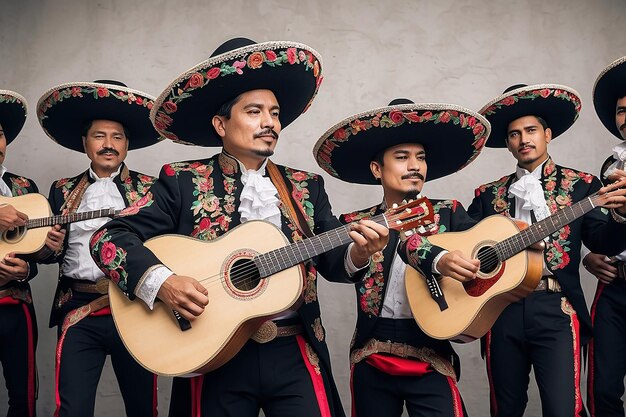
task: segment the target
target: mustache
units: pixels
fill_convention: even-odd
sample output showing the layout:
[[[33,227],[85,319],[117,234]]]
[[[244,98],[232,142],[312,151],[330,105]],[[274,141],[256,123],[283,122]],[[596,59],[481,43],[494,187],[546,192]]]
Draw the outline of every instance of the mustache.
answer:
[[[413,172],[406,174],[401,177],[402,179],[406,179],[417,178],[423,181],[424,181],[424,176],[418,172]]]
[[[264,136],[271,135],[274,139],[278,139],[278,133],[273,130],[274,129],[269,128],[253,135],[255,139]]]
[[[525,144],[523,145],[519,147],[518,146],[518,150],[520,150],[524,148],[530,148],[535,149],[535,146],[530,144]]]
[[[626,123],[622,124],[619,128],[620,131],[626,128]]]
[[[117,156],[119,156],[119,152],[116,149],[112,148],[103,148],[97,152],[97,155],[101,155],[107,153],[112,153]]]

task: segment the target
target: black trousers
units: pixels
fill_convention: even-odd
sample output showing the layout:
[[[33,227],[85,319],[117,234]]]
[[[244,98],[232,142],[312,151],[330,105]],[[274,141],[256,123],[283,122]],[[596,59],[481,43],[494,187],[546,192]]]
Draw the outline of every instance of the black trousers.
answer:
[[[27,304],[20,301],[17,305],[0,305],[0,361],[2,365],[5,382],[8,393],[8,404],[0,404],[0,414],[9,417],[35,417],[35,400],[37,392],[37,384],[35,360],[35,352],[37,341],[37,324],[34,309],[31,304]]]
[[[58,366],[57,396],[60,400],[55,417],[93,417],[97,387],[107,354],[111,356],[111,361],[125,405],[126,416],[136,417],[156,417],[156,376],[141,367],[126,350],[116,330],[112,317],[107,315],[93,317],[88,316],[69,328],[64,336],[59,329],[59,346],[57,352],[61,352]],[[146,341],[146,343],[154,343],[157,341]]]
[[[463,411],[462,416],[467,416],[454,380],[437,372],[430,372],[422,376],[396,376],[387,374],[371,366],[364,360],[354,365],[352,377],[353,411],[353,417],[401,417],[405,405],[410,417],[457,417],[458,410],[461,406]]]
[[[515,416],[522,417],[528,401],[527,391],[531,367],[533,367],[541,399],[542,409],[542,416],[547,417],[586,415],[580,394],[580,343],[577,318],[573,309],[562,293],[536,292],[531,293],[527,298],[510,305],[504,310],[486,337],[486,360],[491,396],[491,415],[495,417]]]
[[[599,283],[592,308],[592,318],[594,329],[593,338],[591,342],[588,379],[588,405],[592,417],[611,417],[616,416],[625,417],[625,412],[622,397],[624,393],[624,378],[626,374],[626,281],[618,280],[608,285]]]
[[[467,416],[455,379],[433,371],[421,376],[401,376],[391,375],[377,369],[363,360],[352,367],[352,383],[353,417],[400,417],[405,405],[410,417],[444,416],[449,417],[458,417],[461,409],[463,416]],[[372,336],[378,340],[404,343],[417,347],[427,345],[445,358],[455,355],[447,342],[441,342],[428,338],[419,328],[414,319],[400,319],[378,318]]]
[[[262,344],[252,341],[247,342],[234,358],[221,367],[203,376],[200,404],[202,417],[256,417],[262,409],[266,417],[321,417],[322,415],[311,376],[307,368],[295,336],[277,338],[269,343]],[[190,415],[190,380],[174,379],[172,400],[169,417],[186,417]],[[329,376],[323,366],[319,366],[326,396],[330,395]],[[329,407],[332,416],[343,416],[343,410],[333,410],[331,401]]]

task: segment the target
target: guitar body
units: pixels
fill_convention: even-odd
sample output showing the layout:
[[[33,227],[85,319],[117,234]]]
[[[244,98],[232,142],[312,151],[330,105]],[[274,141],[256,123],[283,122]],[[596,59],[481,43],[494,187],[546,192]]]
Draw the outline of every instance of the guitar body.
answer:
[[[14,252],[21,255],[29,255],[37,252],[44,247],[47,234],[51,227],[40,227],[30,229],[24,227],[9,231],[2,232],[0,239],[0,259],[2,259],[9,253]],[[15,209],[28,215],[29,219],[43,217],[47,217],[51,215],[51,210],[47,199],[43,195],[36,193],[31,193],[20,196],[10,197],[0,196],[0,204],[7,204],[12,205]],[[20,256],[26,260],[29,256]]]
[[[150,371],[160,375],[177,376],[194,373],[206,373],[224,364],[234,356],[263,322],[294,306],[299,300],[303,290],[304,275],[300,266],[291,267],[268,277],[256,281],[239,283],[234,280],[234,271],[241,267],[238,263],[259,254],[286,246],[289,242],[282,232],[272,224],[261,221],[250,221],[238,226],[214,241],[202,241],[179,235],[164,235],[146,241],[145,245],[168,267],[177,274],[196,278],[208,291],[209,303],[202,314],[193,321],[190,329],[182,331],[172,311],[163,302],[156,302],[152,311],[141,301],[130,301],[112,281],[109,285],[110,306],[117,329],[126,347],[140,364]]]
[[[543,250],[529,248],[499,263],[490,271],[480,271],[476,279],[466,284],[444,275],[438,281],[449,308],[442,311],[432,297],[423,276],[413,268],[406,268],[405,283],[410,306],[415,319],[422,330],[428,335],[436,339],[447,339],[457,342],[469,342],[481,337],[488,331],[506,306],[530,294],[537,286],[542,276],[543,264]],[[478,251],[486,246],[491,246],[520,232],[526,225],[501,215],[494,215],[486,218],[469,230],[462,232],[449,232],[428,236],[428,240],[433,244],[449,250],[459,250],[466,256],[476,258]]]

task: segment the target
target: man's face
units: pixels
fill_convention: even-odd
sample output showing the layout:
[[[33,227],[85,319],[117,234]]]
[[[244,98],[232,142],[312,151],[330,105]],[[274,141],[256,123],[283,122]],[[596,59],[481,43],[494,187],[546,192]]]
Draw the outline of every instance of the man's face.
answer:
[[[520,167],[526,168],[530,171],[547,158],[547,145],[551,139],[551,129],[548,128],[544,129],[536,116],[524,116],[509,123],[507,135],[507,147],[512,154],[517,160]]]
[[[223,141],[223,146],[226,151],[244,163],[251,161],[262,161],[273,154],[281,128],[279,117],[279,105],[273,92],[269,90],[251,90],[240,95],[239,99],[232,108],[231,117],[213,116],[213,125]]]
[[[3,164],[6,154],[6,148],[7,146],[6,137],[5,137],[3,128],[0,124],[0,165]]]
[[[98,176],[109,175],[117,170],[126,157],[128,149],[128,139],[125,134],[122,124],[114,121],[104,120],[94,120],[86,135],[82,138],[86,154],[92,162],[91,167]]]
[[[423,145],[408,143],[394,146],[386,149],[383,155],[383,165],[373,160],[370,164],[370,168],[375,178],[380,179],[385,195],[398,203],[409,193],[413,193],[417,194],[421,192],[426,178],[427,169],[426,154]]]
[[[625,96],[618,99],[616,105],[615,120],[616,126],[620,133],[622,138],[626,140],[626,96]]]

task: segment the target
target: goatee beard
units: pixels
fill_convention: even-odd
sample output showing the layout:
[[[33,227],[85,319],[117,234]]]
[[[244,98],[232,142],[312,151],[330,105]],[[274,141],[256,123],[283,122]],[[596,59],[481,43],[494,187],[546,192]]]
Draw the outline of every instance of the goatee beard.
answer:
[[[269,157],[273,155],[274,153],[275,152],[271,149],[267,149],[263,150],[254,150],[254,153],[259,156],[265,157]]]

